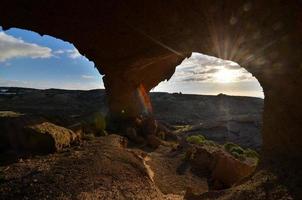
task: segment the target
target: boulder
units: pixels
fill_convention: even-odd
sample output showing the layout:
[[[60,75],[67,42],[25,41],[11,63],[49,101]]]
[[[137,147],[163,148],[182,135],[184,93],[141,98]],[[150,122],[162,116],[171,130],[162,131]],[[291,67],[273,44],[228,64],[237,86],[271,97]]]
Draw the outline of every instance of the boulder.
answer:
[[[122,148],[122,149],[127,147],[128,146],[128,142],[127,138],[119,135],[113,134],[111,134],[105,137],[103,137],[103,141],[105,141],[106,145],[108,145],[112,146],[116,148]]]
[[[220,182],[224,185],[228,187],[230,187],[236,183],[249,176],[255,171],[256,167],[256,163],[254,163],[237,159],[225,151],[220,150],[213,153],[212,167],[212,174],[211,176],[213,180],[216,180]]]
[[[214,183],[213,187],[216,189],[222,189],[220,188],[230,187],[236,183],[249,176],[255,171],[258,162],[253,162],[253,160],[240,160],[232,156],[232,155],[225,151],[220,147],[215,147],[204,145],[203,146],[199,145],[193,145],[188,149],[191,151],[190,149],[194,148],[194,155],[190,161],[191,165],[192,165],[192,169],[200,174],[208,176]]]
[[[191,156],[192,160],[191,161],[193,168],[193,170],[206,177],[210,174],[212,169],[211,165],[213,161],[213,154],[208,149],[204,148],[188,148],[190,149],[186,151],[192,152],[195,155]]]
[[[56,125],[49,122],[45,122],[41,123],[24,127],[24,140],[22,140],[22,147],[27,150],[29,150],[33,152],[42,152],[44,151],[45,153],[59,151],[63,149],[65,147],[69,146],[79,140],[79,136],[69,129],[59,126]]]
[[[72,130],[53,124],[44,119],[40,117],[11,112],[0,112],[0,151],[3,152],[8,150],[12,150],[21,153],[25,153],[44,154],[62,150],[62,148],[70,145],[75,142],[79,141],[79,135],[75,134]]]

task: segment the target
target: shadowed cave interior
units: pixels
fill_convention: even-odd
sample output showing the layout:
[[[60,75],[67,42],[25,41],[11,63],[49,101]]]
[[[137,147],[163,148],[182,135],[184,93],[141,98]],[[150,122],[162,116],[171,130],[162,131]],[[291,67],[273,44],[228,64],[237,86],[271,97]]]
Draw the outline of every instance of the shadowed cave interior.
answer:
[[[149,91],[162,81],[171,77],[179,64],[193,52],[201,52],[236,62],[256,77],[263,89],[265,97],[263,118],[261,160],[255,173],[242,183],[233,185],[235,189],[225,189],[224,185],[214,181],[208,185],[225,190],[204,192],[195,188],[186,190],[185,194],[177,194],[186,199],[254,199],[297,199],[301,198],[300,186],[302,137],[300,133],[301,107],[301,41],[302,28],[301,19],[301,1],[284,2],[280,1],[240,1],[179,1],[172,2],[152,1],[137,2],[133,1],[94,1],[89,4],[79,1],[73,3],[53,1],[42,4],[32,2],[4,1],[0,7],[0,22],[4,30],[15,27],[53,36],[73,43],[82,55],[93,61],[104,80],[109,108],[108,127],[113,127],[112,131],[118,131],[132,134],[133,130],[128,128],[132,124],[142,131],[145,137],[154,144],[159,142],[153,135],[157,126],[152,114]],[[79,155],[71,154],[72,159],[65,162],[77,163],[76,158],[87,158],[96,168],[100,165],[109,165],[104,151],[95,147],[97,143],[107,147],[115,147],[110,153],[120,154],[119,159],[129,158],[128,162],[147,173],[152,187],[148,190],[147,182],[141,185],[150,199],[175,199],[179,198],[163,191],[171,191],[171,188],[165,188],[165,183],[158,183],[161,193],[155,185],[157,178],[148,170],[151,164],[142,166],[136,159],[140,159],[147,164],[148,156],[127,151],[121,153],[120,148],[124,148],[126,142],[117,136],[110,136],[104,141],[83,145],[102,158],[96,160],[89,152],[84,150]],[[190,146],[187,155],[195,167],[205,166],[206,158],[215,155],[221,160],[216,161],[216,167],[229,161],[218,153],[211,154],[212,148],[206,150]],[[92,198],[111,199],[119,196],[104,196],[95,189],[93,195],[86,189],[76,197],[82,199]],[[128,181],[126,176],[131,170],[125,172],[111,188],[119,188]],[[164,148],[158,150],[168,157],[174,154]],[[145,182],[141,175],[132,177],[138,183]],[[38,119],[24,119],[20,122],[27,124]],[[150,156],[157,161],[161,159],[156,152]],[[223,177],[223,172],[218,172],[210,175],[216,177]],[[6,184],[1,190],[1,194],[8,192]],[[167,136],[168,140],[177,140],[172,134]],[[245,170],[244,165],[238,164],[239,169]],[[196,153],[204,158],[191,157]],[[122,165],[111,170],[118,172]],[[123,198],[136,198],[123,194]],[[200,174],[209,169],[198,170]],[[134,186],[128,189],[135,191]],[[54,170],[60,165],[54,165]],[[141,199],[145,196],[135,196]],[[278,183],[276,188],[272,184]],[[12,17],[11,12],[16,13]],[[64,158],[58,162],[64,162]]]

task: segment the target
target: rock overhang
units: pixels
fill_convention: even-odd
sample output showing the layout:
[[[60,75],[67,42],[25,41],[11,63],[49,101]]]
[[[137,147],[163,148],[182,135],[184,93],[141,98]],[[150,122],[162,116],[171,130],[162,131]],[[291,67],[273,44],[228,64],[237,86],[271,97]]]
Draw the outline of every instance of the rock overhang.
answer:
[[[273,1],[228,1],[190,0],[162,1],[158,0],[148,1],[92,1],[88,3],[80,1],[4,1],[0,5],[0,24],[6,29],[13,27],[28,29],[43,34],[47,34],[73,43],[81,53],[94,62],[100,73],[105,75],[105,84],[112,107],[124,107],[131,103],[132,95],[125,95],[125,99],[120,100],[120,93],[132,93],[142,83],[147,91],[154,87],[160,82],[171,77],[177,65],[192,52],[199,52],[235,61],[252,73],[257,78],[264,90],[265,99],[263,137],[264,143],[263,150],[264,154],[274,157],[286,156],[301,157],[302,138],[299,134],[300,130],[302,107],[300,103],[302,99],[301,89],[302,83],[300,77],[302,73],[301,67],[302,19],[301,1],[296,0],[285,2],[277,0]]]

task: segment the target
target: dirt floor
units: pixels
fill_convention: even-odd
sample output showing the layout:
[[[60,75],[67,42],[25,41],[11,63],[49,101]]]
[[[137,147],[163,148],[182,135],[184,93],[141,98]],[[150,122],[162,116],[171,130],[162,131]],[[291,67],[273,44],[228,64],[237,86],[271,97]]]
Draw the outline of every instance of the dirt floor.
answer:
[[[239,185],[229,189],[217,191],[209,191],[207,180],[191,172],[189,164],[184,159],[184,155],[173,148],[162,146],[153,151],[136,148],[126,148],[127,140],[121,136],[115,135],[109,135],[109,136],[97,137],[82,141],[80,145],[65,149],[60,152],[44,156],[37,156],[25,159],[20,159],[15,163],[1,166],[0,193],[1,199],[109,199],[169,199],[173,200],[184,199],[219,199],[224,200],[285,199],[300,199],[296,196],[292,195],[289,189],[278,178],[274,173],[266,170],[258,170],[253,177],[244,181]]]
[[[50,155],[21,160],[17,163],[2,167],[0,190],[1,199],[169,199],[158,190],[150,179],[148,175],[141,159],[129,151],[125,151],[120,143],[121,137],[113,135],[106,137],[96,138],[90,141],[85,141],[80,145],[64,151]]]
[[[61,152],[45,156],[39,156],[29,159],[21,159],[16,163],[1,167],[1,172],[0,193],[1,199],[182,199],[177,195],[164,195],[155,185],[149,175],[140,152],[132,149],[124,149],[123,144],[122,137],[115,135],[110,136],[95,138],[89,141],[84,141],[80,146],[76,146]]]

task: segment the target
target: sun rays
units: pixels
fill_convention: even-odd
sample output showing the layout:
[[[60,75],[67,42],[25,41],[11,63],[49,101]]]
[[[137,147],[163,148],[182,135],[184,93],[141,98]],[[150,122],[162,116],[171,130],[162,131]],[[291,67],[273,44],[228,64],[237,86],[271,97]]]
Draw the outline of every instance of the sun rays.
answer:
[[[153,91],[172,92],[178,92],[194,94],[205,94],[216,95],[220,93],[241,96],[255,96],[263,98],[263,91],[257,79],[250,73],[236,63],[229,60],[225,60],[199,53],[193,52],[191,57],[184,60],[176,69],[174,74],[169,81],[160,83]]]
[[[220,83],[229,83],[237,81],[240,77],[240,72],[239,74],[238,70],[231,70],[223,68],[221,69],[220,69],[215,73],[213,75],[214,81]]]

